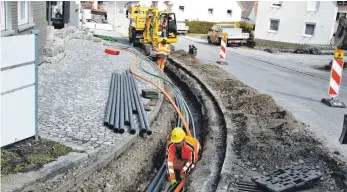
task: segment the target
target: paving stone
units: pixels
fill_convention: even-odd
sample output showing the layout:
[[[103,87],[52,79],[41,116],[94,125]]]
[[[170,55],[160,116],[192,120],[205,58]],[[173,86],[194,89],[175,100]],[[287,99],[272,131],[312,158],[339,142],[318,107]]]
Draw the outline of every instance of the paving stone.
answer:
[[[73,34],[67,34],[79,39],[73,39],[60,43],[65,45],[65,54],[62,60],[53,65],[49,64],[44,64],[39,67],[39,128],[41,133],[46,133],[55,137],[59,135],[61,142],[72,142],[76,144],[82,144],[87,142],[89,146],[98,149],[102,143],[109,143],[116,144],[124,141],[128,134],[120,135],[102,125],[105,112],[105,106],[107,102],[112,71],[123,72],[128,69],[131,62],[135,57],[134,55],[124,52],[116,57],[104,53],[105,46],[100,43],[83,40],[84,36],[89,33],[68,28],[67,32]],[[154,87],[136,80],[139,90],[152,88]],[[136,68],[135,72],[145,75],[161,85],[161,81],[148,75]],[[157,74],[153,67],[148,63],[144,61],[143,66],[151,72]],[[139,125],[136,120],[134,124]],[[138,126],[134,127],[138,130]]]

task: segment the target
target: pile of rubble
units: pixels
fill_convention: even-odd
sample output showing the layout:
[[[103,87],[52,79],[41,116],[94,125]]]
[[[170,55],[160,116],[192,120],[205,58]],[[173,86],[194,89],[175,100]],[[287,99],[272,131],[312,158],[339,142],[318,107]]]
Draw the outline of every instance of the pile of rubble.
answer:
[[[47,36],[46,45],[44,49],[45,61],[48,63],[53,63],[51,64],[57,63],[62,60],[65,56],[65,47],[68,41],[72,39],[84,39],[89,41],[100,42],[101,42],[101,38],[93,37],[93,34],[87,29],[84,30],[71,26],[67,28],[59,29],[55,29],[51,26],[47,26]]]

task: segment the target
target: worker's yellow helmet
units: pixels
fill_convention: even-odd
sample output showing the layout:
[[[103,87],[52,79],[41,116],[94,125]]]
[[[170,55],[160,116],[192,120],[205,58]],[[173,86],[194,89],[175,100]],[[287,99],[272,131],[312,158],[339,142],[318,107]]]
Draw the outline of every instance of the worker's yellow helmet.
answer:
[[[181,141],[185,138],[186,134],[182,128],[178,127],[177,127],[173,129],[171,136],[171,142],[174,143],[178,143],[183,142]]]

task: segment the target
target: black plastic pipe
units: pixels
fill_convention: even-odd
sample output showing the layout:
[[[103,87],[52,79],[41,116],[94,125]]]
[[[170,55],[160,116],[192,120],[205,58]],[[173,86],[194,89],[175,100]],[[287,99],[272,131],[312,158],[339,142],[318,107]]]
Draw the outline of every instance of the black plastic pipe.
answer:
[[[133,115],[131,103],[131,97],[129,93],[131,92],[131,84],[129,80],[130,76],[128,75],[126,75],[126,79],[127,85],[126,87],[128,92],[128,98],[127,96],[128,102],[128,107],[127,105],[128,110],[129,120],[130,130],[129,130],[131,134],[135,134],[136,132],[135,128],[134,127]]]
[[[133,113],[137,114],[137,110],[136,107],[134,94],[131,88],[130,93],[131,105],[132,109],[132,113]],[[131,74],[129,70],[126,71],[127,75],[131,77]],[[129,83],[132,84],[130,79],[129,78]]]
[[[165,164],[164,162],[158,171],[155,177],[147,188],[146,191],[147,192],[152,192],[153,190],[156,186],[159,179],[160,179],[163,173],[165,176]]]
[[[121,76],[122,75],[118,74],[117,81],[116,100],[116,105],[115,116],[114,120],[115,118],[114,128],[116,132],[119,132],[119,128],[120,114],[119,116],[120,112],[120,90],[121,80]]]
[[[124,97],[124,123],[125,125],[129,125],[130,121],[129,123],[130,119],[129,121],[128,104],[128,91],[127,86],[128,88],[127,76],[128,75],[124,74],[124,80],[123,78],[124,84],[123,82],[124,88],[124,95],[123,93]]]
[[[107,105],[106,112],[104,120],[104,125],[109,126],[110,119],[112,106],[113,99],[114,83],[114,73],[112,73],[111,77],[110,86],[109,95]]]
[[[142,101],[140,97],[137,85],[135,82],[135,79],[132,75],[132,79],[135,89],[135,94],[138,100],[141,112],[142,117],[143,115],[143,119],[145,126],[145,128],[147,132],[147,135],[151,135],[152,133],[151,129],[150,131],[150,126],[148,120],[147,114],[145,110],[144,109]]]
[[[144,120],[144,117],[142,116],[142,112],[141,110],[139,101],[138,96],[138,91],[137,93],[136,88],[133,76],[131,75],[130,74],[131,87],[133,92],[134,100],[136,107],[137,113],[139,118],[140,126],[140,133],[142,133],[142,134],[146,132],[146,128]]]
[[[120,111],[119,115],[120,115],[119,127],[119,131],[120,133],[124,133],[125,132],[124,125],[124,115],[125,117],[124,108],[125,101],[124,94],[124,73],[121,74],[121,79],[120,96]]]
[[[114,83],[113,87],[114,85],[113,94],[113,98],[111,110],[110,119],[110,128],[114,128],[115,123],[115,119],[116,103],[117,97],[116,93],[118,89],[118,85],[117,87],[118,81],[118,74],[116,73],[114,73]]]
[[[157,179],[157,183],[154,189],[153,188],[153,192],[157,192],[160,191],[162,184],[165,179],[165,175],[166,175],[164,171],[160,176],[158,180]]]

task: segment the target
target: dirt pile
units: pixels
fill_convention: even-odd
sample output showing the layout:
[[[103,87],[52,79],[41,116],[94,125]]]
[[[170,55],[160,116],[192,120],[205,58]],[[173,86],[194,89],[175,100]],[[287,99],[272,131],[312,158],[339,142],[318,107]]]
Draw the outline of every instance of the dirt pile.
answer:
[[[256,175],[261,175],[284,166],[300,164],[310,167],[324,173],[323,178],[311,191],[339,191],[347,189],[346,174],[346,170],[344,162],[339,161],[335,154],[330,154],[315,137],[311,132],[307,131],[306,125],[295,120],[289,112],[279,107],[270,96],[261,94],[256,90],[245,85],[217,66],[209,64],[205,64],[196,59],[191,58],[188,54],[182,51],[176,51],[171,56],[176,58],[186,65],[186,67],[196,74],[216,92],[221,99],[234,125],[232,132],[234,138],[233,149],[237,156],[235,159],[233,172],[229,174],[235,177],[229,181],[231,184],[243,179],[246,179]]]

